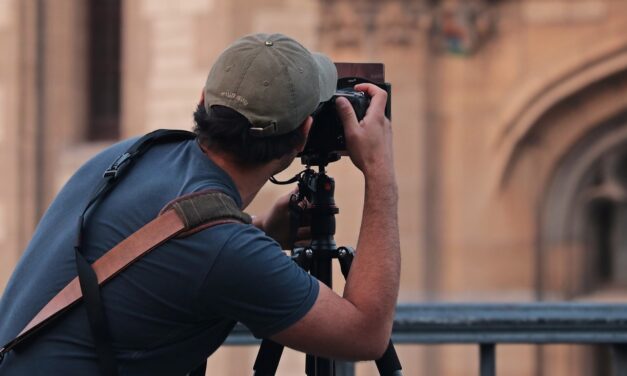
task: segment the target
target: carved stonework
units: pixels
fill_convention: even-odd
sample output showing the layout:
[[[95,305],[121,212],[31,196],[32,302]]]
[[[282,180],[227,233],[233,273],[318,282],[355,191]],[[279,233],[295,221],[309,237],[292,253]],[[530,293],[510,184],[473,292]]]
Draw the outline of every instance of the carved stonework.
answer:
[[[483,1],[461,2],[463,1],[448,1],[441,5],[434,11],[431,32],[431,38],[432,44],[437,50],[454,54],[467,55],[476,52],[483,43],[491,36],[495,29],[496,19],[495,10]]]
[[[422,0],[415,1],[401,0],[339,0],[335,1],[323,0],[321,4],[321,24],[320,29],[321,39],[335,48],[362,48],[366,40],[373,39],[379,44],[403,47],[413,44],[417,33],[424,22],[420,22],[428,12],[427,2]]]
[[[419,18],[421,14],[427,15],[427,8],[418,6],[419,2],[394,1],[396,2],[383,2],[384,5],[377,13],[375,21],[375,29],[378,35],[381,44],[401,47],[408,46],[413,44],[420,25]]]
[[[402,48],[414,45],[421,40],[420,36],[429,33],[432,44],[437,50],[458,54],[470,54],[477,50],[495,30],[495,10],[483,0],[458,1],[454,0],[437,2],[422,0],[321,0],[321,19],[320,32],[321,40],[331,48],[341,49],[348,48],[363,48],[365,41],[375,41],[377,46],[396,47]]]
[[[321,11],[320,34],[323,40],[328,39],[335,48],[358,48],[363,44],[364,30],[364,24],[365,24],[352,1],[324,1],[321,6]]]

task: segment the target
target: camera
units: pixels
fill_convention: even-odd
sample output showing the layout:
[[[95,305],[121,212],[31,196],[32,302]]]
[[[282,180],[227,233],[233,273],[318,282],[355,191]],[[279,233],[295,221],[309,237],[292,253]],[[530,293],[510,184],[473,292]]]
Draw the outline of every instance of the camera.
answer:
[[[365,116],[370,103],[370,98],[366,93],[354,90],[354,86],[361,83],[372,83],[384,89],[388,94],[385,112],[386,117],[391,118],[391,84],[383,82],[376,82],[367,78],[350,76],[338,79],[336,92],[331,99],[320,104],[313,114],[313,124],[306,144],[303,151],[298,155],[304,165],[324,165],[339,160],[342,155],[346,155],[346,145],[342,121],[337,112],[335,102],[337,98],[344,97],[349,101],[359,121]],[[366,65],[378,67],[375,78],[382,78],[383,64],[375,64],[336,63],[340,75],[342,71],[338,64],[351,64],[352,68],[356,65],[362,67]],[[363,68],[360,73],[365,73]]]

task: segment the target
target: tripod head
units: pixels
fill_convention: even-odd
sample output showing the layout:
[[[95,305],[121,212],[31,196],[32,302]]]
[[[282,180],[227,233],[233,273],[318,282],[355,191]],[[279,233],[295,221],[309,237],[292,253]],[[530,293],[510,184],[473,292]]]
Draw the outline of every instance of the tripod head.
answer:
[[[335,215],[339,213],[339,210],[335,203],[334,195],[335,187],[335,182],[333,178],[327,175],[323,166],[319,166],[318,173],[309,167],[301,173],[298,183],[298,202],[305,200],[310,205],[304,210],[311,220],[311,231],[312,239],[311,248],[322,250],[333,250],[336,248],[334,238],[336,227]]]
[[[311,204],[310,208],[316,213],[322,211],[322,213],[335,214],[339,212],[334,199],[335,183],[334,179],[327,175],[324,167],[320,167],[319,171],[315,172],[311,167],[307,167],[307,169],[302,172],[298,180],[298,185],[300,198],[305,199]]]

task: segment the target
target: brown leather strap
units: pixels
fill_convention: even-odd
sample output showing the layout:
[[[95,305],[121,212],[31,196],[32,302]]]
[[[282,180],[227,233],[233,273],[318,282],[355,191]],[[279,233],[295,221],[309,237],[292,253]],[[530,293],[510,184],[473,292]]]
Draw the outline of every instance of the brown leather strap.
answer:
[[[100,285],[105,283],[139,258],[185,230],[186,226],[174,209],[166,211],[117,245],[92,264]],[[6,353],[46,324],[47,322],[60,315],[79,301],[82,297],[78,276],[70,282],[51,300],[41,310],[20,333],[17,337],[2,348],[2,353]],[[223,223],[240,222],[234,219],[219,219],[205,224],[205,228]]]
[[[132,234],[102,256],[92,264],[99,285],[103,284],[143,256],[165,242],[174,237],[182,237],[219,224],[228,223],[252,223],[249,215],[242,212],[234,201],[227,195],[221,192],[213,190],[207,190],[180,197],[172,201],[160,212],[159,216]],[[43,327],[49,322],[69,309],[83,297],[78,276],[65,286],[56,296],[52,298],[15,338],[0,349],[0,362],[7,352]]]

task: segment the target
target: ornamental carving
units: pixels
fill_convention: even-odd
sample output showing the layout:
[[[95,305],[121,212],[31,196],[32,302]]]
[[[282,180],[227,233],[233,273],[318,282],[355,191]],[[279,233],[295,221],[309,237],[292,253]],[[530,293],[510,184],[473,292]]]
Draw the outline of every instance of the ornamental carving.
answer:
[[[348,0],[322,0],[321,5],[321,22],[320,31],[321,39],[335,48],[359,48],[364,46],[365,42],[374,40],[379,44],[383,44],[395,46],[407,46],[413,44],[421,23],[421,17],[428,14],[427,1],[387,0],[370,0],[366,1]]]
[[[322,42],[332,48],[340,49],[365,47],[365,42],[374,42],[377,47],[406,47],[414,45],[427,37],[434,49],[442,52],[465,55],[475,52],[484,43],[495,30],[496,18],[495,6],[488,6],[484,0],[458,1],[453,0],[436,2],[423,0],[321,0],[321,13],[320,34]]]
[[[482,1],[468,2],[451,1],[445,3],[434,11],[431,32],[431,38],[432,44],[437,50],[447,52],[454,54],[467,55],[476,52],[482,44],[486,42],[490,35],[494,32],[496,23],[495,10]]]

